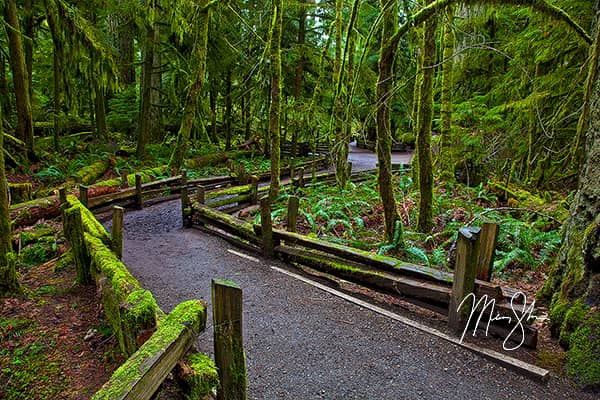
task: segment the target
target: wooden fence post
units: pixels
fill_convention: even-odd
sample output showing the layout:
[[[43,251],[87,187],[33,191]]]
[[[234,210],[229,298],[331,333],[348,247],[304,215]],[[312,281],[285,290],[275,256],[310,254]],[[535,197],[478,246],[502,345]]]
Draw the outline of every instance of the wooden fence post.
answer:
[[[82,184],[79,185],[80,198],[80,202],[87,208],[88,208],[88,187]]]
[[[304,177],[304,167],[300,167],[298,170],[298,188],[303,188],[305,184]]]
[[[65,187],[61,187],[59,190],[59,195],[60,203],[62,204],[66,204],[67,202],[67,192]]]
[[[123,228],[124,208],[117,206],[113,206],[112,223],[111,246],[113,251],[117,256],[120,260],[122,258],[123,250]]]
[[[181,172],[181,203],[182,219],[182,223],[183,227],[191,227],[191,212],[189,199],[188,188],[187,169],[183,168]]]
[[[262,230],[262,238],[263,254],[267,257],[274,258],[274,246],[272,226],[271,213],[271,208],[269,202],[268,197],[263,197],[260,201],[261,224]]]
[[[202,185],[198,185],[197,188],[197,200],[199,204],[205,204],[205,202],[206,188]]]
[[[240,162],[239,164],[238,177],[238,182],[240,185],[244,185],[246,182],[246,177],[245,166],[243,162]]]
[[[252,205],[254,205],[258,203],[258,188],[259,180],[258,176],[252,174],[251,178],[251,182],[252,186],[251,191],[251,197],[250,201]]]
[[[140,173],[136,173],[135,176],[135,184],[136,188],[135,197],[135,204],[136,208],[141,209],[143,208],[142,189],[142,178]]]
[[[124,189],[128,187],[128,177],[127,173],[123,172],[122,171],[121,178],[120,188],[123,189]]]
[[[296,196],[290,196],[288,200],[287,219],[287,231],[292,232],[296,232],[297,222],[299,203],[299,198]]]
[[[85,250],[84,235],[84,231],[80,207],[73,207],[69,209],[66,209],[64,214],[65,218],[64,224],[66,237],[68,238],[71,243],[76,269],[76,282],[80,284],[87,284],[91,283],[91,277],[89,261]]]
[[[245,400],[247,383],[245,358],[243,346],[242,327],[242,290],[235,282],[212,279],[212,304],[213,310],[214,344],[215,363],[218,371],[220,384],[217,393],[217,400]]]
[[[478,258],[479,238],[480,228],[459,228],[456,260],[454,274],[453,284],[448,313],[448,322],[450,330],[454,333],[458,335],[463,331],[466,320],[466,315],[469,311],[469,303],[467,300],[459,310],[460,304],[467,295],[474,292],[475,282],[475,272]]]
[[[476,272],[476,278],[480,280],[490,281],[494,259],[494,255],[498,237],[499,225],[495,223],[484,223],[481,230],[480,237],[480,242],[479,255]]]

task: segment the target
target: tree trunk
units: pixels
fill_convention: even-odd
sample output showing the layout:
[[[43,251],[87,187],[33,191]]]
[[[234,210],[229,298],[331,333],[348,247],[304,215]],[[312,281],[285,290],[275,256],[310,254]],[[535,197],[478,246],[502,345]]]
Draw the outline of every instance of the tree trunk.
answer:
[[[11,222],[8,205],[8,196],[6,180],[3,143],[4,135],[2,124],[2,113],[0,109],[0,298],[18,294],[21,292],[20,286],[17,279],[16,268],[16,260],[15,256],[12,252],[12,245],[11,240],[12,236],[11,227]]]
[[[435,36],[437,24],[436,17],[428,19],[425,23],[422,56],[422,62],[421,60],[423,79],[421,85],[417,110],[418,115],[417,126],[416,148],[418,156],[418,172],[420,196],[419,207],[419,212],[417,220],[417,231],[425,233],[430,232],[433,227],[432,213],[433,191],[433,177],[431,147],[431,133],[433,113],[433,92],[434,68],[436,53],[436,45]],[[432,2],[428,0],[427,4]]]
[[[61,121],[62,103],[62,92],[63,72],[61,67],[64,62],[64,45],[59,33],[58,22],[58,11],[54,2],[50,2],[45,0],[47,21],[50,29],[53,42],[53,75],[54,89],[53,93],[54,99],[53,115],[54,123],[54,147],[55,151],[59,151],[59,139],[62,133]]]
[[[390,114],[390,104],[392,96],[393,66],[395,50],[397,43],[389,40],[393,35],[397,25],[397,0],[381,0],[383,29],[381,39],[381,47],[379,65],[379,75],[377,83],[377,157],[379,166],[378,171],[378,180],[379,192],[384,212],[384,240],[389,241],[393,240],[395,224],[399,217],[396,206],[391,179],[391,145]]]
[[[282,92],[281,38],[282,36],[282,22],[283,4],[282,0],[272,0],[273,16],[270,39],[271,55],[271,99],[269,117],[269,133],[271,168],[271,181],[269,193],[269,199],[272,203],[279,194],[280,174],[280,162],[281,112],[281,105],[280,100]]]
[[[231,149],[232,129],[232,73],[230,68],[225,75],[225,129],[226,139],[225,150],[227,151]]]
[[[27,155],[30,160],[35,160],[33,128],[32,114],[24,55],[23,50],[22,39],[17,12],[16,0],[7,0],[4,9],[4,15],[9,47],[9,59],[12,71],[18,121],[17,136],[26,143],[26,147]]]
[[[348,151],[348,144],[344,138],[343,121],[343,100],[341,95],[343,79],[342,66],[342,15],[343,11],[342,6],[342,0],[336,0],[335,23],[335,55],[333,67],[333,74],[334,98],[332,114],[333,122],[333,135],[335,139],[334,145],[332,149],[332,153],[335,164],[336,176],[336,183],[341,190],[345,187],[348,177],[347,159]]]
[[[0,112],[6,115],[10,115],[12,113],[12,109],[10,99],[10,95],[8,81],[6,73],[6,59],[3,54],[0,54],[0,103],[2,108]]]
[[[298,30],[297,45],[299,53],[298,60],[295,70],[294,85],[294,96],[296,107],[299,107],[302,99],[302,88],[304,68],[306,61],[305,50],[304,48],[306,39],[306,23],[307,15],[304,0],[299,1],[298,20]],[[305,130],[305,118],[302,118],[302,124],[292,132],[290,156],[295,158],[297,156],[298,134],[298,130]]]
[[[205,76],[206,68],[208,37],[209,13],[211,9],[204,9],[201,13],[198,24],[199,28],[198,36],[193,53],[193,57],[195,69],[194,74],[194,81],[188,92],[176,144],[171,155],[169,163],[170,169],[178,171],[183,165],[185,155],[194,121],[200,94],[202,89]],[[207,0],[203,0],[197,5],[201,9],[207,5]]]
[[[25,62],[27,74],[28,89],[30,101],[33,100],[33,83],[32,79],[33,65],[33,44],[34,32],[32,0],[24,0],[24,7],[23,27],[24,35],[24,43]]]
[[[216,80],[215,78],[211,76],[210,83],[209,95],[209,99],[211,115],[211,122],[210,137],[214,145],[219,143],[218,137],[217,116],[217,104],[218,90]]]
[[[155,29],[151,26],[146,24],[145,29],[142,70],[141,74],[140,97],[140,103],[138,119],[138,135],[136,155],[140,159],[145,153],[145,146],[149,143],[151,136],[151,120],[150,116],[152,83],[152,75],[154,59]]]
[[[440,112],[441,116],[440,142],[439,165],[439,172],[440,180],[445,183],[449,183],[454,182],[454,158],[453,154],[454,146],[454,140],[451,128],[452,110],[452,97],[453,82],[452,78],[454,61],[453,56],[455,41],[455,37],[453,29],[454,11],[454,7],[450,6],[446,10],[447,21],[444,27],[443,46],[443,61],[442,72],[441,95],[441,108]]]
[[[114,41],[117,49],[116,54],[116,60],[119,70],[119,80],[122,85],[127,86],[136,83],[134,38],[133,33],[135,28],[133,22],[130,17],[122,14],[115,14],[111,19],[113,22]],[[119,6],[123,6],[125,0],[118,0]]]
[[[106,99],[104,91],[105,89],[101,87],[97,80],[98,78],[92,76],[92,83],[94,94],[95,123],[96,131],[99,137],[102,141],[106,143],[108,138],[108,130],[106,120]]]
[[[153,65],[151,77],[150,106],[150,111],[149,115],[150,123],[150,135],[151,139],[154,143],[158,143],[162,142],[164,136],[163,127],[162,89],[162,80],[163,68],[160,47],[160,34],[161,24],[155,22],[153,33]]]
[[[562,245],[557,259],[544,286],[538,295],[539,300],[550,303],[551,331],[558,336],[561,344],[568,348],[567,372],[581,387],[600,389],[600,162],[600,71],[599,62],[600,31],[598,27],[600,2],[596,2],[595,41],[590,51],[591,59],[588,80],[592,89],[590,99],[587,130],[585,137],[585,157],[579,178],[578,190],[571,204],[569,217],[564,228]]]

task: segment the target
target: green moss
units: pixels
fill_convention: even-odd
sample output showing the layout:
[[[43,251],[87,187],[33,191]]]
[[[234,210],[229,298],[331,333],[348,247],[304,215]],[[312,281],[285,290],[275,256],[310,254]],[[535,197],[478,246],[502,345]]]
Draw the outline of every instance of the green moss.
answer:
[[[557,335],[557,328],[561,326],[565,318],[568,309],[569,303],[566,301],[560,300],[558,291],[553,296],[552,303],[549,314],[549,317],[552,324],[551,327],[553,334]]]
[[[573,305],[569,307],[565,314],[561,324],[560,330],[559,341],[561,345],[565,346],[569,346],[569,339],[571,335],[574,331],[581,323],[584,319],[586,315],[590,308],[586,306],[580,301],[582,300],[577,300]]]
[[[25,246],[32,243],[36,243],[40,241],[52,242],[56,241],[54,235],[56,234],[57,230],[51,227],[44,227],[42,228],[33,230],[23,231],[19,232],[19,237],[21,242],[21,246]]]
[[[76,173],[76,176],[80,176],[82,184],[88,185],[93,183],[105,173],[110,166],[110,160],[101,160],[87,166]]]
[[[55,272],[61,271],[62,270],[70,266],[74,265],[73,254],[72,250],[70,248],[69,250],[61,255],[56,263],[54,268]]]
[[[118,368],[104,387],[91,398],[95,400],[104,399],[113,399],[122,398],[125,393],[127,393],[134,383],[142,377],[149,367],[147,360],[154,357],[171,343],[179,337],[186,328],[190,327],[196,335],[204,328],[206,320],[206,313],[204,305],[199,300],[191,300],[179,304],[164,320],[160,325],[158,329],[149,340],[144,343],[122,366]]]
[[[73,195],[67,195],[67,202],[70,208],[77,207],[81,208],[81,214],[84,230],[94,236],[102,240],[103,244],[110,245],[110,237],[108,233],[101,223],[97,221],[95,217],[92,212],[81,204],[78,198]]]
[[[570,338],[570,348],[568,352],[567,371],[569,375],[576,383],[579,387],[590,389],[600,389],[600,311],[596,309],[587,315],[575,331]]]
[[[193,374],[185,377],[186,381],[190,388],[190,393],[186,395],[186,399],[191,400],[203,399],[210,394],[212,390],[218,387],[219,383],[219,378],[217,368],[211,358],[201,353],[193,353],[187,358]]]

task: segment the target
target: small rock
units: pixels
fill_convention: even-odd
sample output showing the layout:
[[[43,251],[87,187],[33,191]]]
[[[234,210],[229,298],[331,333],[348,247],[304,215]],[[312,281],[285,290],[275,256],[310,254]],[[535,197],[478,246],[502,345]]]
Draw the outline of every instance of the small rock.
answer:
[[[97,330],[95,329],[89,329],[86,334],[84,338],[84,341],[88,341],[92,339],[97,333]]]

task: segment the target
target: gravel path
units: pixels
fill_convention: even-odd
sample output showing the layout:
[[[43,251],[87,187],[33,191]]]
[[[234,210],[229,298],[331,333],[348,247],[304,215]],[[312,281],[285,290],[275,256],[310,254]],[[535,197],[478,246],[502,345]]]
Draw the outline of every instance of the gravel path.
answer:
[[[229,250],[238,251],[222,240],[192,229],[181,229],[179,201],[173,201],[126,214],[124,229],[124,261],[143,286],[151,290],[164,311],[169,312],[178,302],[193,298],[203,298],[210,304],[210,278],[231,279],[242,286],[244,299],[244,336],[248,370],[249,399],[528,399],[592,399],[592,397],[570,388],[562,381],[552,377],[548,384],[541,385],[442,340],[415,330],[373,312],[350,303],[271,269],[271,265],[286,267],[280,263],[253,255],[258,261],[242,258]],[[201,351],[212,354],[212,329],[209,322],[206,332],[199,337],[197,344]]]

